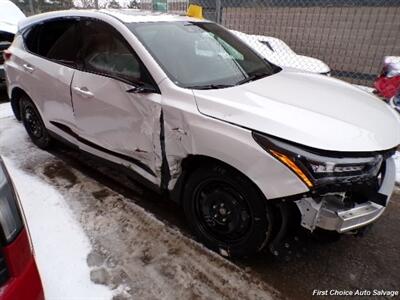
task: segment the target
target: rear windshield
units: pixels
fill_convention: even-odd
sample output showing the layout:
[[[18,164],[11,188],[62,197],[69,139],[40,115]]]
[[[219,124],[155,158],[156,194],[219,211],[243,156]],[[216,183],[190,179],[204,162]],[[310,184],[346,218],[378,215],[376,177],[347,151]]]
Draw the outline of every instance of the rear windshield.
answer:
[[[259,56],[244,43],[223,27],[211,22],[181,22],[156,22],[134,23],[127,24],[128,28],[135,34],[166,73],[178,86],[189,88],[216,88],[237,85],[245,82],[249,79],[256,79],[274,74],[281,70]]]

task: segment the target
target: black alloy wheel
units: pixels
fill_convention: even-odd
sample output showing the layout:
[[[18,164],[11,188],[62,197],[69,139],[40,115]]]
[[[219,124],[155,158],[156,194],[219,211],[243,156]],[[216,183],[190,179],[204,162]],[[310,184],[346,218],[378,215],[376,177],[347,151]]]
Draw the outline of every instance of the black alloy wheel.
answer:
[[[21,118],[25,128],[27,132],[34,144],[38,146],[39,148],[46,149],[50,146],[51,142],[51,138],[38,111],[33,103],[27,96],[23,96],[20,100],[20,104]]]
[[[237,257],[251,255],[262,249],[271,238],[273,219],[272,211],[269,207],[265,198],[252,182],[242,174],[227,165],[206,165],[195,170],[188,179],[185,185],[183,204],[186,217],[194,232],[205,245],[224,256]]]

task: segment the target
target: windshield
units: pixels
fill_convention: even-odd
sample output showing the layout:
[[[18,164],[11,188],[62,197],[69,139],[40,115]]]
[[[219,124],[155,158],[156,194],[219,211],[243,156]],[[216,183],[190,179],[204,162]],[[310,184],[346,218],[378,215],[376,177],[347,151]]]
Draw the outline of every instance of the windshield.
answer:
[[[217,24],[208,22],[163,22],[131,23],[126,25],[135,34],[175,84],[183,87],[197,89],[222,88],[240,84],[274,74],[281,69],[264,60],[252,51],[246,44],[242,42],[227,30]]]

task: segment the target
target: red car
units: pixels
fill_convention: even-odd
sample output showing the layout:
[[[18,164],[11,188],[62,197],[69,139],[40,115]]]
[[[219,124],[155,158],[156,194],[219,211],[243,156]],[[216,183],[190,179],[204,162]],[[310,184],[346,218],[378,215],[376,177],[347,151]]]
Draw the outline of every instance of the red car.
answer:
[[[374,85],[377,94],[382,97],[388,101],[395,96],[400,89],[400,57],[389,56],[384,58],[384,66],[381,73],[377,79],[375,80]]]
[[[28,231],[24,224],[23,217],[18,198],[9,175],[0,156],[0,300],[44,300],[44,294],[40,278],[34,257]]]

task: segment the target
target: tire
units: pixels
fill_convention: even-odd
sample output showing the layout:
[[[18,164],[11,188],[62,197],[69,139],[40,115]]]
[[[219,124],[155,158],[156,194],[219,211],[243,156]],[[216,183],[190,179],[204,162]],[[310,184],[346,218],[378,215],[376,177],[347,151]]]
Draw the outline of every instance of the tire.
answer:
[[[268,207],[266,200],[251,181],[237,171],[227,166],[215,164],[201,167],[195,170],[188,179],[184,188],[183,208],[188,222],[196,235],[206,246],[224,256],[235,257],[249,256],[261,250],[269,241],[271,237],[273,220],[272,210]]]
[[[31,100],[27,96],[23,96],[20,100],[20,104],[21,118],[24,126],[27,132],[33,143],[42,149],[48,149],[50,146],[52,141],[50,136],[39,113],[37,109]]]

